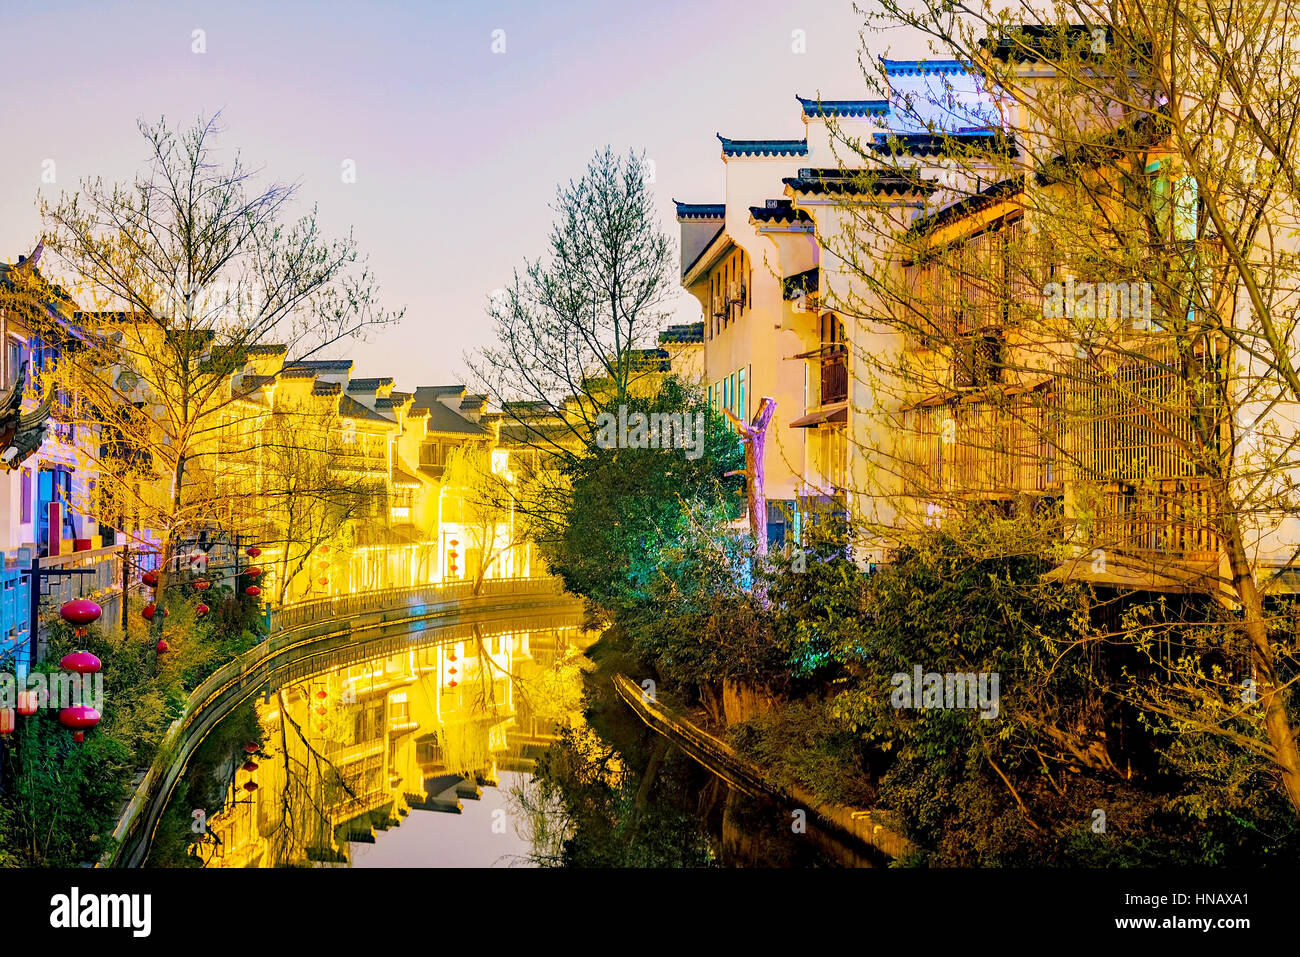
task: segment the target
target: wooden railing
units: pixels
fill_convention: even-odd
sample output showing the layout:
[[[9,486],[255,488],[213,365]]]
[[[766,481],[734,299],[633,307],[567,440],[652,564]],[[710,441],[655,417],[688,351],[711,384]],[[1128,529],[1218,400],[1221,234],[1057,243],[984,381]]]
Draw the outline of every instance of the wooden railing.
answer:
[[[1215,528],[1216,504],[1207,480],[1192,478],[1163,479],[1140,487],[1111,482],[1103,489],[1088,545],[1092,547],[1141,554],[1155,554],[1192,561],[1213,561],[1219,556],[1221,543]]]
[[[489,597],[529,593],[550,588],[558,595],[562,590],[556,578],[508,578],[486,579],[476,588],[473,580],[381,589],[301,602],[271,610],[269,619],[272,632],[290,629],[314,621],[349,617],[374,611],[388,611],[404,607],[413,608],[429,603],[451,601],[472,597]]]
[[[910,410],[906,416],[910,446],[904,474],[911,494],[925,499],[940,495],[1005,498],[1020,493],[1049,493],[1060,489],[1061,483],[1048,410],[1041,396],[1031,403],[1026,397],[1002,407],[985,402],[957,401]]]

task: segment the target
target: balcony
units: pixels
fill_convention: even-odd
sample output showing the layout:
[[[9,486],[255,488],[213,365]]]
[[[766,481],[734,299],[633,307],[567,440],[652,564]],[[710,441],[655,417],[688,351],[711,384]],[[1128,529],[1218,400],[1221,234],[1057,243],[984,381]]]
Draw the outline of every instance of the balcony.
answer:
[[[1102,488],[1096,515],[1088,537],[1092,547],[1149,556],[1160,556],[1194,562],[1217,562],[1221,547],[1215,524],[1215,501],[1206,478],[1179,478],[1158,480],[1140,487],[1122,483],[1110,483]]]

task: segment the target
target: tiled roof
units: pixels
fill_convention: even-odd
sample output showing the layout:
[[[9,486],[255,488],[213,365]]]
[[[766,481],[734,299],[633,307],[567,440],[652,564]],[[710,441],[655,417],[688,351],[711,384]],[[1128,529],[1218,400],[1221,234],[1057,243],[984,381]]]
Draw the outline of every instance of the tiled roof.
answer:
[[[805,116],[841,117],[883,116],[889,113],[890,105],[887,100],[826,100],[804,98],[796,94],[796,98],[800,103]]]
[[[298,360],[288,363],[288,367],[309,369],[319,372],[350,372],[353,366],[353,360],[347,359],[329,359],[325,360]]]
[[[457,385],[426,386],[418,387],[414,394],[417,406],[422,407],[426,406],[429,401],[433,401],[447,396],[463,394],[466,386],[457,384]]]
[[[238,384],[232,391],[237,395],[246,395],[254,391],[274,385],[275,377],[262,375],[249,375],[245,374],[240,377]]]
[[[429,417],[426,428],[428,431],[476,436],[488,435],[487,431],[483,427],[448,408],[440,402],[435,402],[428,406]]]
[[[404,393],[404,397],[397,395],[393,395],[386,397],[379,397],[375,399],[374,406],[376,410],[383,411],[399,408],[413,401],[413,395]]]
[[[716,134],[722,145],[723,156],[782,156],[805,155],[809,152],[806,139],[798,140],[765,139],[759,140],[742,140],[730,139]]]
[[[670,325],[667,330],[661,331],[658,335],[659,344],[676,343],[687,343],[704,342],[704,322]]]
[[[287,346],[280,344],[255,344],[246,346],[243,351],[246,355],[255,357],[270,356],[279,356],[287,353]]]
[[[516,417],[546,415],[553,415],[557,411],[547,402],[533,400],[503,401],[502,406],[503,413]]]
[[[342,387],[340,383],[333,382],[317,381],[314,385],[312,394],[316,396],[329,396],[340,395],[342,392]]]
[[[800,169],[797,176],[783,178],[782,183],[795,192],[815,195],[836,194],[857,194],[870,193],[884,195],[896,195],[909,192],[929,193],[935,189],[934,185],[915,178],[886,173],[877,173],[865,170],[826,169]]]
[[[670,370],[670,355],[666,350],[655,348],[631,350],[628,355],[630,368],[639,371],[659,371],[666,372]]]
[[[685,203],[674,200],[676,208],[676,216],[679,221],[688,220],[722,220],[725,216],[725,204],[720,203],[714,204],[697,204]]]
[[[1072,56],[1085,60],[1094,58],[1101,59],[1106,54],[1092,54],[1093,26],[1078,24],[1025,24],[999,35],[995,41],[985,37],[979,41],[981,49],[987,51],[996,59],[1020,62],[1061,59]],[[1109,49],[1114,40],[1110,27],[1105,27],[1105,49]]]
[[[935,133],[877,133],[867,147],[878,153],[888,155],[911,155],[922,156],[941,155],[954,149],[976,147],[981,150],[1007,156],[1018,156],[1014,141],[999,130],[986,130],[959,130],[947,134]]]
[[[383,386],[391,386],[395,380],[391,377],[372,377],[368,378],[354,378],[350,380],[347,386],[347,392],[372,392]]]
[[[904,76],[930,74],[943,74],[947,75],[964,73],[965,69],[957,60],[914,60],[892,59],[881,56],[877,58],[887,74]]]
[[[486,406],[488,399],[487,394],[469,394],[463,397],[460,407],[463,411],[481,412]]]
[[[391,424],[395,424],[394,420],[375,411],[358,402],[350,396],[343,394],[340,400],[339,409],[339,417],[367,420]]]
[[[751,218],[755,221],[762,223],[812,223],[811,217],[806,211],[793,209],[791,200],[767,200],[764,206],[750,207]]]
[[[1016,176],[995,183],[975,194],[969,196],[913,223],[907,234],[912,237],[920,236],[986,207],[999,199],[1014,195],[1023,187],[1023,177]]]
[[[314,379],[317,374],[317,370],[292,366],[287,366],[280,371],[279,377],[283,379]]]

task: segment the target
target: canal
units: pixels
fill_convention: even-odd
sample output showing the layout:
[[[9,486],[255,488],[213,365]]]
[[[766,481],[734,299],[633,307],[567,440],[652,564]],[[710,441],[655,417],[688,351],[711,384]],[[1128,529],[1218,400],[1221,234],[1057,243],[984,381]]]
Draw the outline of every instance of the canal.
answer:
[[[156,830],[147,867],[191,867],[870,866],[861,852],[769,800],[738,792],[651,730],[609,694],[587,653],[597,636],[584,630],[579,615],[570,612],[448,628],[432,628],[354,648],[347,657],[323,658],[309,671],[247,699],[215,726],[192,757]]]

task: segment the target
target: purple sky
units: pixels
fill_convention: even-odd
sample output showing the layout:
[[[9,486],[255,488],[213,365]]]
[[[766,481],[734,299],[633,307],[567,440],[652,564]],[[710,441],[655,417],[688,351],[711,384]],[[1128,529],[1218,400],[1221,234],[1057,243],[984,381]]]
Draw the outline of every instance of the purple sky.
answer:
[[[327,233],[340,235],[352,226],[380,281],[386,306],[407,306],[407,320],[349,348],[358,375],[394,375],[400,389],[464,379],[463,354],[490,339],[484,307],[492,290],[506,284],[515,266],[543,251],[556,183],[580,174],[592,152],[605,144],[645,151],[656,167],[655,192],[671,235],[677,234],[670,199],[702,202],[721,199],[723,172],[715,132],[734,137],[801,136],[802,126],[794,94],[850,99],[866,90],[858,65],[860,23],[849,0],[624,0],[357,2],[218,2],[96,3],[52,2],[5,5],[0,166],[0,258],[12,263],[40,231],[34,196],[74,187],[85,176],[127,180],[146,155],[134,124],[140,118],[185,123],[221,109],[227,132],[221,142],[277,180],[300,181],[304,208],[315,202]],[[807,53],[792,53],[791,33],[806,30]],[[357,183],[342,183],[341,163],[355,160]],[[506,53],[492,54],[492,32],[505,30]],[[195,29],[205,30],[206,53],[191,52]],[[46,160],[54,160],[56,185],[41,185]],[[683,295],[681,320],[694,318],[699,308]],[[894,56],[921,55],[896,46]]]

